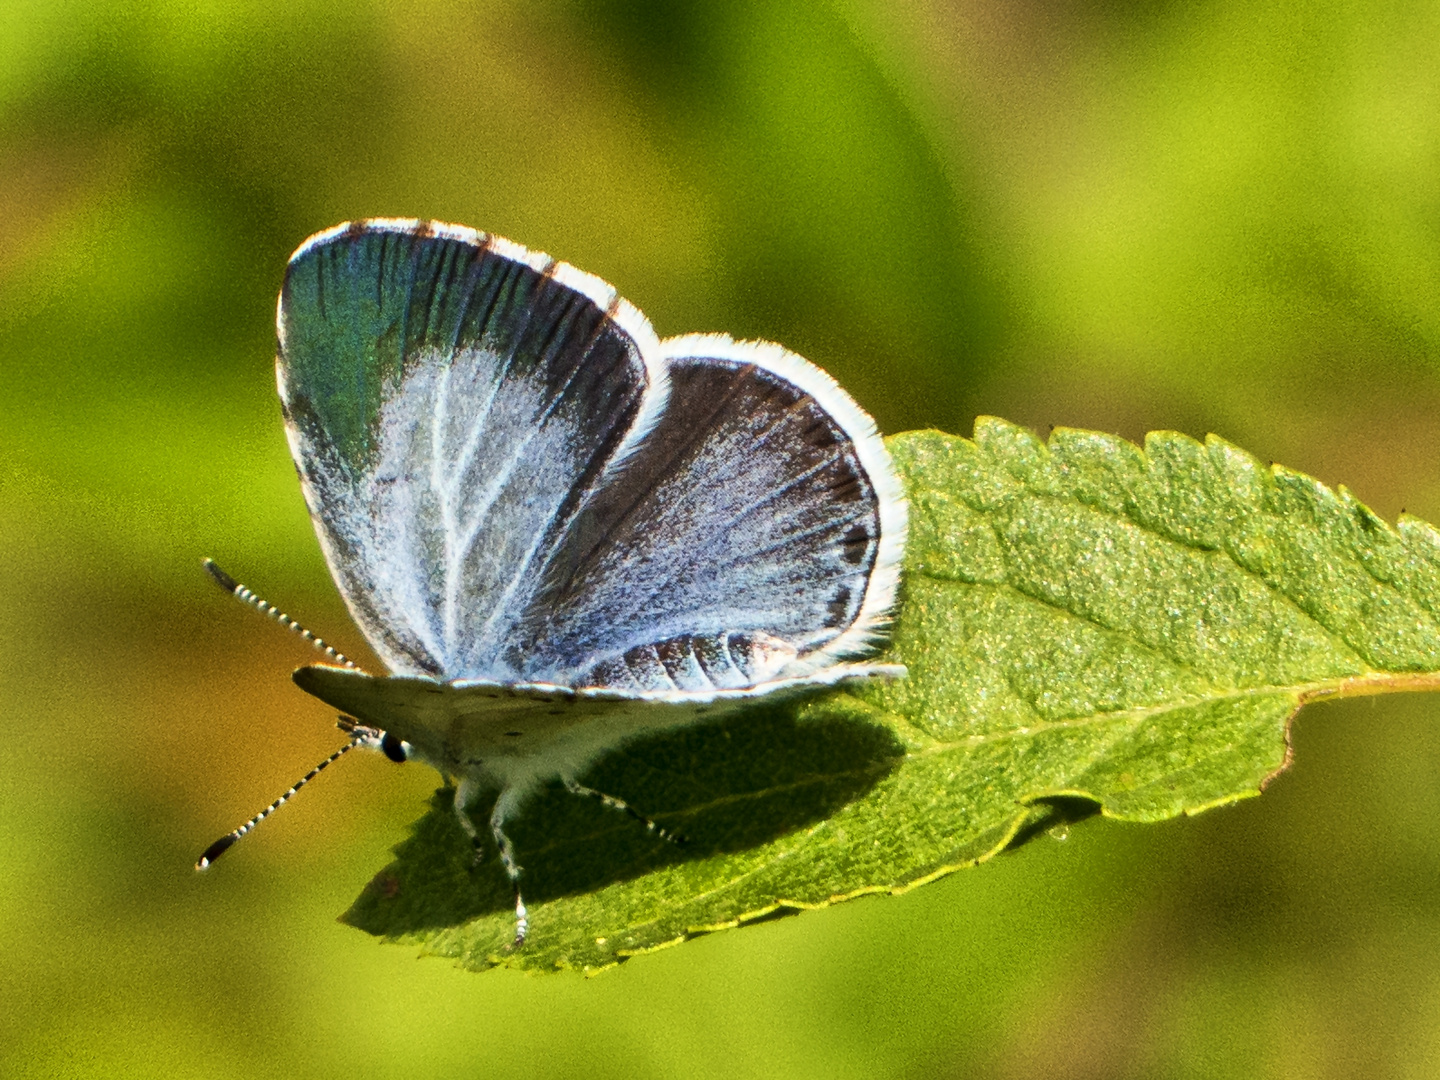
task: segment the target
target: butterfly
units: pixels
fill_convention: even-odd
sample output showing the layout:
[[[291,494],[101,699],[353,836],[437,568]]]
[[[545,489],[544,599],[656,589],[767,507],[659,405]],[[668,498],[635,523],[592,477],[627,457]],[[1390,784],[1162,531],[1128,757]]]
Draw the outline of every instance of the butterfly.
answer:
[[[300,667],[293,676],[300,687],[339,711],[352,740],[253,820],[211,846],[198,865],[206,866],[334,759],[357,745],[429,764],[456,784],[455,811],[480,856],[481,839],[470,809],[482,791],[497,792],[488,827],[515,888],[517,947],[529,930],[518,860],[504,827],[537,787],[558,779],[570,789],[629,811],[626,803],[578,783],[590,763],[628,740],[712,717],[756,699],[804,694],[854,679],[903,676],[900,665],[862,662],[882,644],[896,598],[908,514],[902,488],[875,424],[827,374],[782,346],[706,333],[659,340],[647,319],[600,279],[496,236],[422,220],[368,219],[342,224],[309,238],[290,259],[278,305],[277,381],[289,445],[328,566],[356,623],[390,675],[369,675],[206,561],[221,585],[315,641],[336,663]]]

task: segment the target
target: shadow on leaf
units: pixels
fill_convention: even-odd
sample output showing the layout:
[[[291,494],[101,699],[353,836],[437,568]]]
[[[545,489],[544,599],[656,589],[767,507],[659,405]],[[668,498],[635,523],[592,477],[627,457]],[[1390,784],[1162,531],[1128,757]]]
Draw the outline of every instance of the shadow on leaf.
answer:
[[[1081,796],[1048,796],[1033,801],[1029,806],[1030,813],[1024,823],[1015,833],[1004,848],[1010,852],[1045,832],[1063,837],[1070,826],[1099,814],[1102,808],[1099,801]]]
[[[629,745],[603,758],[581,779],[584,784],[628,801],[636,810],[686,838],[683,846],[660,841],[629,817],[567,792],[558,781],[537,792],[507,828],[524,871],[521,884],[530,907],[562,896],[586,893],[677,863],[749,849],[822,820],[868,791],[901,762],[904,751],[889,728],[840,714],[798,717],[799,707],[793,704],[753,709],[727,720],[682,729]],[[461,925],[477,917],[513,908],[513,892],[492,845],[479,865],[453,811],[454,788],[444,787],[433,794],[430,811],[415,824],[412,836],[395,848],[397,859],[369,883],[340,921],[375,934],[392,936]],[[484,834],[493,794],[477,799],[469,810]]]

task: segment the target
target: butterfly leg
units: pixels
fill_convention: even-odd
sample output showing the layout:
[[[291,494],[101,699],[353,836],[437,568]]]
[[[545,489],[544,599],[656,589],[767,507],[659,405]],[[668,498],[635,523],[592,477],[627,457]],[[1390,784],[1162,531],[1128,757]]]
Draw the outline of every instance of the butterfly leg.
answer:
[[[503,830],[503,820],[509,807],[504,792],[497,800],[490,819],[492,833],[499,849],[502,861],[514,887],[516,926],[515,936],[509,948],[516,949],[523,945],[528,933],[528,911],[523,901],[519,885],[521,867],[516,863],[511,842]]]
[[[502,863],[514,886],[516,925],[516,935],[509,948],[515,949],[523,945],[528,934],[528,910],[523,901],[518,882],[521,870],[514,856],[513,845],[503,830],[503,821],[511,807],[503,792],[497,800],[490,819],[491,831],[499,850]],[[478,792],[480,785],[466,777],[459,781],[454,800],[455,811],[462,827],[470,839],[477,864],[485,861],[479,832],[468,812],[468,806]]]
[[[468,809],[470,803],[478,792],[479,785],[468,778],[462,778],[458,784],[454,798],[454,809],[459,822],[469,838],[473,849],[475,862],[478,864],[484,861],[479,832],[469,814]]]
[[[682,835],[666,829],[640,813],[623,800],[580,784],[571,778],[562,776],[563,783],[572,794],[593,798],[608,808],[625,813],[645,827],[648,832],[667,842],[678,845],[686,844],[686,838]]]

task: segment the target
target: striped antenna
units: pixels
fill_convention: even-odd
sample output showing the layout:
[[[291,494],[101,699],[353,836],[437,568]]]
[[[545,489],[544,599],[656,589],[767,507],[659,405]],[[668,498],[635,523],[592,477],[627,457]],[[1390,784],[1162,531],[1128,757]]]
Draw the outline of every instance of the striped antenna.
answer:
[[[339,726],[351,734],[351,741],[323,760],[267,807],[238,828],[227,834],[208,847],[195,864],[196,871],[204,871],[236,842],[251,831],[276,810],[283,805],[310,781],[331,764],[358,746],[379,747],[385,734],[379,730],[359,725],[344,717]]]
[[[327,656],[348,668],[360,671],[358,665],[275,607],[256,595],[247,587],[239,583],[224,571],[212,559],[204,558],[201,564],[216,583],[243,602],[297,634]]]

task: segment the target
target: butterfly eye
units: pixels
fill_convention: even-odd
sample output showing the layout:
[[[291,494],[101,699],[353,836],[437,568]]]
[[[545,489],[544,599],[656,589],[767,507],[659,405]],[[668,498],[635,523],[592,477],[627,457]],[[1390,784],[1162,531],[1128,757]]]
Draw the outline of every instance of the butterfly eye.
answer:
[[[408,744],[386,732],[380,742],[380,748],[384,755],[392,761],[398,763],[405,763],[408,759]]]

